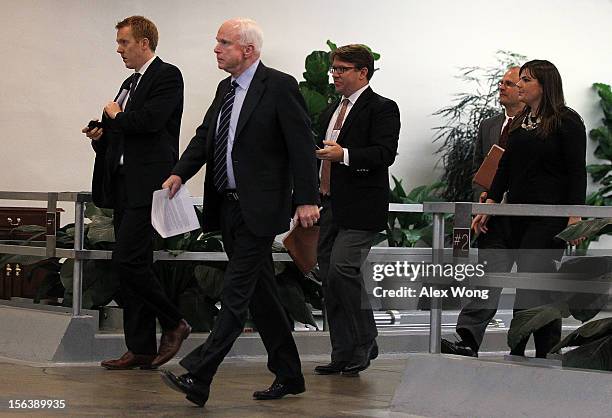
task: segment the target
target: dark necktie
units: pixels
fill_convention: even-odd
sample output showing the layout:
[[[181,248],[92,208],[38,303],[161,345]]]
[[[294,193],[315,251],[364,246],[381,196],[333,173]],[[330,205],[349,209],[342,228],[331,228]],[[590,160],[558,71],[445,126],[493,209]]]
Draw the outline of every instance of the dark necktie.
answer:
[[[331,166],[331,160],[323,160],[321,170],[320,193],[324,195],[330,195],[330,188]],[[348,99],[344,99],[341,104],[340,110],[337,118],[335,123],[333,127],[333,131],[340,131],[344,120],[349,101]],[[334,136],[336,138],[338,137]]]
[[[132,76],[132,80],[130,84],[129,95],[128,99],[123,108],[126,109],[131,102],[134,92],[135,92],[138,81],[141,75],[141,74],[137,72]]]
[[[227,187],[228,178],[227,175],[227,164],[226,160],[229,134],[230,123],[235,95],[236,88],[238,87],[238,83],[233,81],[223,100],[220,112],[219,123],[215,141],[214,160],[214,183],[215,187],[219,192],[223,192]]]
[[[499,142],[499,146],[502,148],[506,149],[509,135],[510,124],[511,126],[513,119],[512,117],[508,119],[508,121],[504,127],[500,136]]]

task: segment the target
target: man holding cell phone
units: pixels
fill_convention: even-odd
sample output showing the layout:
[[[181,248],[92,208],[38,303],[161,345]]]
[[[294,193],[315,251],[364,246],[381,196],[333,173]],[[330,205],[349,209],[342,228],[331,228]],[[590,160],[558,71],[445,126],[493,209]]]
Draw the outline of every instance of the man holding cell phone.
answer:
[[[331,53],[331,73],[336,91],[342,95],[341,99],[328,107],[321,115],[322,126],[327,128],[320,136],[316,156],[320,161],[320,189],[322,206],[318,247],[318,260],[332,348],[331,363],[315,367],[315,373],[321,375],[340,374],[354,376],[369,367],[370,361],[378,357],[377,332],[372,310],[365,291],[362,268],[363,262],[379,232],[385,229],[388,218],[389,188],[389,168],[394,162],[398,145],[400,126],[399,108],[394,101],[376,94],[368,84],[374,73],[374,59],[369,50],[361,44],[342,46]]]
[[[115,99],[104,107],[102,121],[92,121],[81,131],[89,138],[96,153],[92,183],[93,202],[100,207],[114,209],[115,246],[112,257],[113,273],[119,277],[121,287],[118,300],[123,308],[125,340],[128,351],[119,359],[102,361],[101,366],[114,370],[139,368],[144,369],[155,368],[171,359],[178,351],[184,339],[189,335],[191,328],[174,305],[167,297],[153,273],[152,264],[153,257],[151,215],[152,194],[169,175],[178,158],[179,133],[183,108],[183,79],[179,69],[155,56],[159,33],[153,22],[141,16],[131,16],[116,24],[118,51],[126,67],[136,71],[123,82]],[[163,332],[158,351],[156,339],[156,318],[160,322]]]

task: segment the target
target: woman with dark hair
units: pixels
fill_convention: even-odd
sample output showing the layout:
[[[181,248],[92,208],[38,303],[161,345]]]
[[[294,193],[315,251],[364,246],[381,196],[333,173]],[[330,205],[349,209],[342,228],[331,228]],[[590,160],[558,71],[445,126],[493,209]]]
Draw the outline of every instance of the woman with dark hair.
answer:
[[[520,68],[519,100],[525,103],[524,111],[515,118],[510,129],[507,148],[502,157],[486,203],[499,203],[505,195],[507,203],[519,204],[581,205],[585,204],[586,186],[586,130],[580,115],[565,105],[561,77],[556,67],[547,60],[534,60],[526,63]],[[561,258],[566,244],[554,237],[567,226],[579,221],[580,217],[495,217],[487,224],[489,215],[477,215],[473,221],[472,226],[476,232],[496,236],[495,241],[499,244],[499,237],[503,237],[503,245],[497,245],[497,249],[517,249],[512,258],[517,264],[518,272],[551,273],[555,271],[554,261]],[[562,320],[558,319],[535,332],[536,357],[545,357],[549,350],[560,340]],[[515,312],[552,302],[552,291],[532,291],[517,289],[514,308]],[[523,355],[528,338],[510,352],[516,355]],[[580,238],[571,244],[580,243]]]

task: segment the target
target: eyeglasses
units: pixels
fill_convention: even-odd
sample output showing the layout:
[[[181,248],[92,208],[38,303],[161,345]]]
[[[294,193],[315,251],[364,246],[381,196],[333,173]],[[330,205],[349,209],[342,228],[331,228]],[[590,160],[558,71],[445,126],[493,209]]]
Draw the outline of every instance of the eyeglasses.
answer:
[[[329,71],[330,74],[334,74],[335,73],[340,75],[351,69],[357,70],[359,68],[352,66],[354,67],[348,67],[340,66],[336,67],[332,66]]]
[[[503,86],[507,88],[517,87],[517,84],[512,82],[508,80],[503,80],[505,81],[499,81],[497,84],[498,88],[500,88]]]

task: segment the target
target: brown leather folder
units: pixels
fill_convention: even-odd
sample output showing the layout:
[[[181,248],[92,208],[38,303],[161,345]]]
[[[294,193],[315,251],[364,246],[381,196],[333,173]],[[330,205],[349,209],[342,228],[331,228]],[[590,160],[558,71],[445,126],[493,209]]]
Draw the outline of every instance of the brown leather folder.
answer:
[[[317,260],[317,248],[319,236],[319,226],[315,226],[308,228],[304,228],[297,222],[283,240],[283,244],[296,265],[304,274],[309,273],[315,267]]]
[[[473,182],[483,187],[487,190],[490,190],[494,177],[495,177],[499,162],[505,150],[499,146],[494,144],[489,151],[475,175],[474,174]]]

